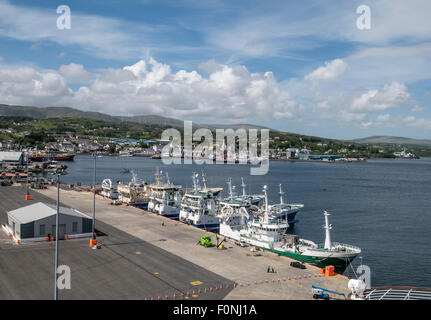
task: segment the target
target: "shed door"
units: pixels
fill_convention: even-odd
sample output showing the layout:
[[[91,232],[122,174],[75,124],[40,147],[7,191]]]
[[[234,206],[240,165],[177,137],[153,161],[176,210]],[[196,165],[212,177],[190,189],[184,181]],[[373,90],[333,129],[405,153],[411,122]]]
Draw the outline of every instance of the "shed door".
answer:
[[[65,238],[66,229],[66,225],[64,224],[59,224],[59,240],[64,240]],[[56,225],[52,225],[52,234],[55,238],[56,232]]]

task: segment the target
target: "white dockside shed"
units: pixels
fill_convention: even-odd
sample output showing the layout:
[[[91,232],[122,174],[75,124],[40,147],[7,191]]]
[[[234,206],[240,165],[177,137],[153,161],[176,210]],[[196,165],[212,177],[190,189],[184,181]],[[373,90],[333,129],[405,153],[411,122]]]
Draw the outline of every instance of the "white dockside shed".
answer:
[[[10,164],[11,165],[23,165],[24,161],[24,159],[23,152],[2,151],[0,151],[0,152],[0,164],[6,165]]]
[[[22,242],[31,241],[44,241],[48,235],[55,236],[56,232],[56,216],[57,210],[56,205],[55,205],[40,202],[7,212],[7,227],[16,239]],[[59,225],[59,239],[65,239],[66,235],[71,238],[86,237],[91,236],[92,228],[92,218],[74,209],[60,206]]]

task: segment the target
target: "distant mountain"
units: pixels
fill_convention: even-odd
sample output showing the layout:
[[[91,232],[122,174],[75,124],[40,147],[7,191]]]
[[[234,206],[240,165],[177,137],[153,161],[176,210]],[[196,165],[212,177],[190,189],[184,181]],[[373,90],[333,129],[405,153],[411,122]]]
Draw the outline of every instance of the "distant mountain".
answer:
[[[88,118],[96,120],[119,122],[128,122],[149,125],[155,125],[180,129],[184,128],[184,123],[182,120],[155,115],[123,116],[113,116],[98,112],[83,111],[69,107],[42,107],[20,106],[15,106],[0,104],[0,116],[20,116],[41,119],[52,118],[71,117]],[[367,144],[392,144],[406,146],[431,148],[431,140],[423,139],[414,139],[402,137],[384,136],[373,136],[364,138],[349,140],[354,143]],[[251,129],[249,128],[275,130],[262,126],[246,124],[233,124],[229,125],[217,124],[203,124],[193,123],[193,128],[207,128],[211,130],[220,129],[226,129],[231,128],[235,130],[240,128]],[[335,140],[316,137],[316,139],[331,141],[337,141]],[[298,134],[288,133],[292,135]]]
[[[75,117],[88,118],[97,120],[110,121],[120,121],[112,116],[97,112],[89,112],[83,111],[68,107],[42,107],[20,106],[15,106],[0,104],[0,116],[20,116],[33,118],[40,119],[52,118],[69,117]]]
[[[356,143],[367,144],[393,144],[409,146],[424,147],[431,147],[431,140],[427,139],[414,139],[402,137],[388,136],[373,136],[364,138],[358,139],[351,140]]]
[[[139,116],[122,116],[114,117],[118,120],[128,122],[132,122],[141,124],[152,125],[157,125],[170,127],[175,128],[183,128],[184,126],[184,122],[180,120],[156,115],[143,115]]]
[[[236,130],[240,128],[249,129],[268,129],[272,131],[278,131],[267,127],[257,125],[243,124],[220,125],[218,124],[202,124],[199,126],[207,128],[211,130],[218,129],[227,129],[232,128],[230,129]]]
[[[113,116],[102,113],[83,111],[69,107],[42,107],[20,106],[15,106],[0,104],[0,116],[21,116],[39,119],[53,118],[70,117],[88,118],[96,120],[119,122],[130,122],[149,125],[157,125],[175,128],[184,128],[184,121],[177,119],[154,115],[124,116]],[[218,129],[225,129],[229,128],[236,129],[241,128],[250,129],[248,128],[262,129],[267,127],[245,124],[220,125],[216,124],[203,124],[193,123],[193,128],[207,128],[211,130]]]

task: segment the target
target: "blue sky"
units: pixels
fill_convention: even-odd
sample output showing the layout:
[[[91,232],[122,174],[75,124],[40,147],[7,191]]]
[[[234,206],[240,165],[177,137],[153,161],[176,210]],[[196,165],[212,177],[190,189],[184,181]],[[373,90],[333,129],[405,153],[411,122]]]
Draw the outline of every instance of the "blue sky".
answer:
[[[0,103],[20,105],[51,106],[66,106],[118,115],[156,114],[203,123],[250,123],[264,125],[286,131],[335,138],[354,138],[375,135],[393,135],[417,138],[431,138],[431,22],[429,18],[431,2],[426,0],[322,1],[214,1],[147,0],[125,1],[13,1],[0,0]],[[71,8],[71,30],[58,30],[56,9],[61,3]],[[368,5],[371,13],[371,29],[359,30],[356,25],[359,15],[356,11],[359,5]]]

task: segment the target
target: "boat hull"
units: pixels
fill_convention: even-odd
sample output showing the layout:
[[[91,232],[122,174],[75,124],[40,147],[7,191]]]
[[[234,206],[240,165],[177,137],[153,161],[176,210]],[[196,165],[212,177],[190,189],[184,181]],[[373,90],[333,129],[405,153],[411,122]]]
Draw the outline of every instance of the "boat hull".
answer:
[[[357,255],[351,256],[329,257],[323,257],[308,255],[301,254],[297,253],[280,251],[275,250],[274,252],[280,254],[281,256],[285,256],[302,262],[311,264],[321,268],[328,266],[334,266],[336,273],[343,274],[348,266],[354,259]]]
[[[325,268],[327,266],[334,266],[336,273],[343,274],[349,264],[353,261],[356,256],[350,257],[322,257],[303,255],[298,253],[284,252],[276,252],[283,256],[287,256],[288,257],[302,262],[311,264],[321,268]]]
[[[278,250],[277,248],[272,249],[267,247],[262,246],[259,242],[251,240],[244,237],[240,237],[246,242],[252,245],[260,248],[277,254],[281,256],[285,256],[292,259],[302,262],[311,264],[320,268],[323,268],[327,266],[334,266],[336,273],[343,274],[346,269],[350,263],[354,260],[358,253],[342,254],[331,254],[331,256],[325,255],[321,253],[311,254],[294,252],[282,250]]]
[[[240,228],[238,228],[232,229],[232,226],[229,225],[224,223],[220,223],[219,231],[219,235],[220,234],[226,237],[236,240],[240,240]]]
[[[219,233],[220,227],[220,222],[219,218],[211,216],[206,215],[196,214],[192,212],[189,212],[185,210],[181,210],[179,214],[179,220],[184,223],[189,224],[201,229],[207,230],[207,231]]]
[[[299,210],[288,214],[287,218],[288,218],[289,229],[293,229],[295,225],[298,221],[296,218],[296,214],[300,211]]]
[[[162,216],[170,218],[170,219],[179,220],[179,218],[180,208],[175,207],[171,206],[152,202],[151,200],[148,205],[148,211],[155,213]]]
[[[128,205],[144,210],[148,210],[148,202],[146,203],[129,203]]]
[[[218,224],[193,224],[193,226],[207,231],[215,233],[219,233],[220,227],[220,225]]]
[[[29,156],[29,160],[30,160],[34,162],[53,161],[74,161],[74,159],[75,155],[66,155],[64,156]]]

